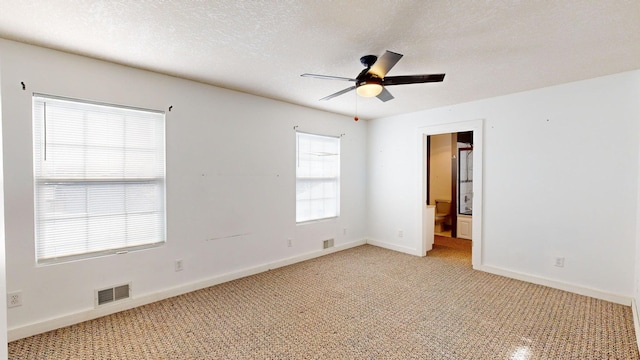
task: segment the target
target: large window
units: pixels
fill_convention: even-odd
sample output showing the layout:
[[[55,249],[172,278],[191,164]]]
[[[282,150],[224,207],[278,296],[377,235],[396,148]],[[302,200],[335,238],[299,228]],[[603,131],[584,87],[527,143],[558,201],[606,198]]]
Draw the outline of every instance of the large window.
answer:
[[[336,137],[323,136],[297,132],[296,181],[296,222],[303,222],[337,217],[339,213],[339,188],[340,160],[340,139]]]
[[[165,242],[165,120],[162,112],[108,105],[34,94],[33,101],[35,217],[36,258],[38,263],[50,263],[139,249],[159,245]]]

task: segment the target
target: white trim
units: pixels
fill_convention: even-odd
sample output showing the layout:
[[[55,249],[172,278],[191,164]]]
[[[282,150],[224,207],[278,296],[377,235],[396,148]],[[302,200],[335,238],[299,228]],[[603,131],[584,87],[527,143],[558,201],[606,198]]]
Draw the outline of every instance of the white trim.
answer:
[[[312,222],[337,218],[340,214],[341,182],[342,159],[341,158],[341,137],[335,137],[301,132],[296,130],[296,159],[295,174],[296,196],[295,200],[296,218],[296,225]],[[320,209],[311,205],[319,199],[311,193],[305,198],[304,193],[300,194],[301,184],[303,189],[307,188],[307,184],[330,184],[335,185],[335,194],[321,189],[325,206]],[[301,144],[305,147],[309,146],[320,145],[323,154],[303,152],[306,150],[301,150]],[[300,212],[299,204],[305,204],[311,207],[311,212],[305,215]],[[310,155],[315,155],[314,159],[319,161],[322,165],[318,171],[317,165],[318,161],[311,160]],[[332,209],[329,209],[326,202],[333,199]],[[322,214],[315,214],[318,210],[322,210]],[[329,154],[323,151],[331,151]],[[303,195],[302,199],[299,195]]]
[[[275,269],[362,245],[367,244],[364,239],[339,245],[332,248],[317,250],[287,258],[229,273],[219,275],[203,280],[185,284],[157,292],[135,297],[129,300],[116,302],[96,309],[90,309],[61,316],[35,323],[8,329],[8,341],[13,341],[60,328],[134,308],[208,287]]]
[[[610,293],[591,288],[526,274],[491,266],[483,265],[479,266],[473,266],[473,269],[513,279],[527,282],[590,297],[623,305],[632,306],[636,334],[640,335],[640,319],[636,305],[635,300],[627,296]],[[367,244],[380,247],[387,249],[412,255],[423,256],[416,249],[402,246],[396,244],[368,239]],[[637,336],[638,346],[640,352],[640,337]]]
[[[433,248],[435,237],[435,205],[426,205],[422,213],[422,244],[420,256],[426,256],[428,251],[432,250]],[[426,187],[424,187],[423,191],[426,192]],[[426,143],[426,139],[423,139],[424,141]],[[426,162],[425,164],[424,164],[426,169]]]
[[[386,242],[372,239],[367,239],[366,243],[371,245],[387,249],[403,253],[424,257],[425,255],[421,253],[420,249],[413,248]]]
[[[493,266],[482,265],[480,266],[473,266],[474,270],[478,270],[506,277],[531,283],[569,292],[615,303],[628,306],[632,305],[632,297],[610,293],[595,289],[574,284],[559,281],[537,276],[516,272]]]
[[[420,162],[416,168],[420,172],[418,175],[420,189],[419,191],[422,195],[418,210],[418,217],[421,221],[417,230],[417,234],[423,234],[422,239],[417,239],[418,253],[426,253],[428,241],[424,237],[424,223],[426,208],[426,172],[424,169],[427,155],[426,148],[423,140],[425,136],[469,131],[473,131],[474,150],[473,155],[473,205],[472,228],[473,243],[472,254],[472,265],[475,267],[482,265],[482,250],[483,196],[483,141],[484,119],[473,120],[439,124],[418,128],[417,133],[419,137],[419,154],[418,158]]]
[[[636,299],[634,298],[633,297],[631,305],[633,317],[634,326],[636,337],[636,343],[639,351],[640,353],[640,320]]]

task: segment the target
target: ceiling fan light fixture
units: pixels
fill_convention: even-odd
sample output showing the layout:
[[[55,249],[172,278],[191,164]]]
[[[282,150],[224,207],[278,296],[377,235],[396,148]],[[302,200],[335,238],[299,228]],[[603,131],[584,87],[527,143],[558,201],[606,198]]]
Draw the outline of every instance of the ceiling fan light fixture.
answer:
[[[366,82],[363,84],[358,86],[356,90],[357,94],[363,97],[374,97],[378,95],[382,92],[383,88],[383,87],[380,83],[374,82]]]
[[[442,82],[444,78],[445,74],[423,74],[396,76],[387,77],[386,75],[404,55],[397,53],[388,50],[379,58],[374,55],[364,55],[360,60],[365,69],[360,72],[355,78],[351,78],[305,73],[300,76],[323,79],[355,82],[354,85],[339,91],[320,99],[320,101],[330,100],[336,97],[355,90],[357,95],[364,97],[377,97],[380,101],[386,102],[395,98],[384,86],[437,82]]]

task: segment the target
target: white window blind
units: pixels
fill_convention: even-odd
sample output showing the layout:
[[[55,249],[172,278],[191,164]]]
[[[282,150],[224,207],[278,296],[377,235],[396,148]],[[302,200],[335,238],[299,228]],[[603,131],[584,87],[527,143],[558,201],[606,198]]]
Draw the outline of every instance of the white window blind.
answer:
[[[35,221],[36,255],[38,263],[58,262],[155,246],[165,242],[165,117],[163,112],[122,107],[33,94]]]
[[[336,137],[323,136],[297,132],[296,181],[296,223],[337,217],[339,213],[339,190],[340,160],[340,139]]]

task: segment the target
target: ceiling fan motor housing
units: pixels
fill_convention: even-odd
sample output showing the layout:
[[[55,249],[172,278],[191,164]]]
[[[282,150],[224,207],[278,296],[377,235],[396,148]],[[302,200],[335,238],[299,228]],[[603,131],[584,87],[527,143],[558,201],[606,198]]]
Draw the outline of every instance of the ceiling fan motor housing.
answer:
[[[357,87],[368,84],[373,84],[382,85],[382,79],[379,78],[375,76],[367,76],[357,79],[356,85]]]

